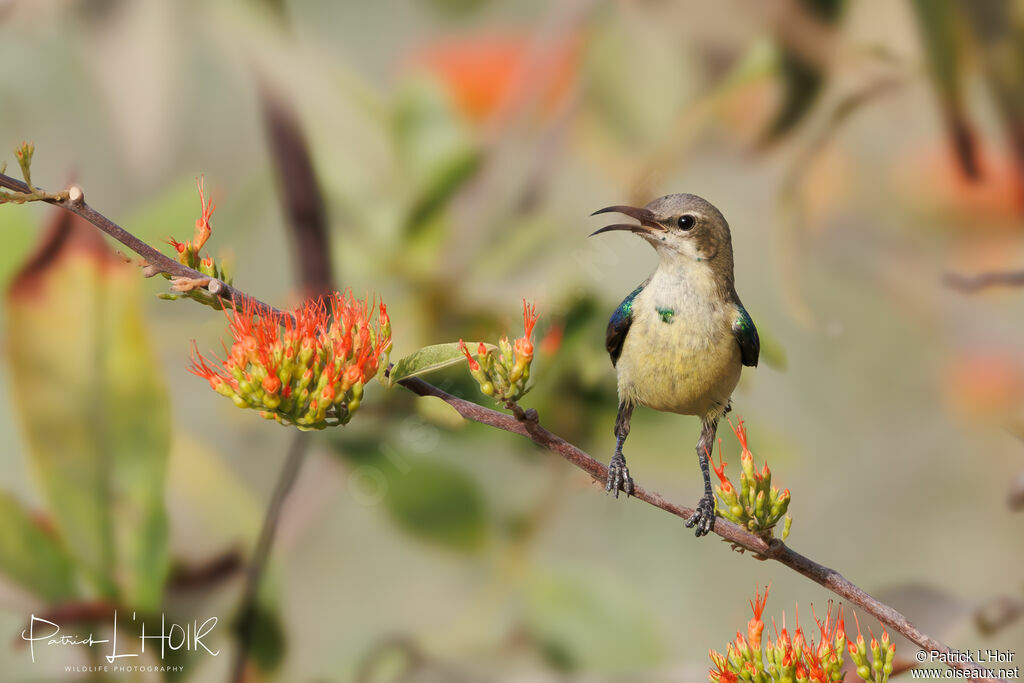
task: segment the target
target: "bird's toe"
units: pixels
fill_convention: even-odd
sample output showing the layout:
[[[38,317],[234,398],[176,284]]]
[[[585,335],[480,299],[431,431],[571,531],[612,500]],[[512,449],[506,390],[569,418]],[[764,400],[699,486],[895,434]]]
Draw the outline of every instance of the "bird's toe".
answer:
[[[632,479],[627,468],[625,459],[622,455],[617,453],[612,459],[609,465],[606,486],[606,491],[612,493],[618,499],[620,490],[625,492],[629,496],[633,494],[634,487]]]
[[[704,495],[698,503],[694,513],[685,523],[686,528],[693,528],[697,537],[707,535],[713,527],[715,519],[715,506],[713,498]]]

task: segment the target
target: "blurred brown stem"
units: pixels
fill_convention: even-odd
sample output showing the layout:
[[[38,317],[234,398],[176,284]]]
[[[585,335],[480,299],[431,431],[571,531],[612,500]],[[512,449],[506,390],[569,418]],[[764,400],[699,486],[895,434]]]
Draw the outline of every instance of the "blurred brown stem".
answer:
[[[306,433],[298,432],[293,438],[287,457],[277,481],[271,500],[267,508],[257,544],[247,569],[237,624],[238,644],[234,655],[232,681],[239,683],[244,682],[247,661],[253,638],[259,599],[259,589],[282,513],[285,500],[293,487],[308,451],[309,439]]]
[[[881,622],[927,651],[954,653],[950,647],[922,633],[901,613],[874,598],[832,569],[817,563],[791,549],[777,538],[768,542],[731,522],[718,518],[713,528],[714,532],[737,547],[754,553],[758,558],[776,560],[875,616]],[[454,396],[418,378],[408,378],[398,383],[417,395],[438,397],[450,405],[465,418],[529,438],[537,444],[559,455],[601,483],[607,478],[607,467],[582,450],[542,427],[532,409],[524,412],[519,418],[501,413]],[[285,498],[293,483],[306,451],[306,441],[301,434],[296,436],[267,513],[260,539],[250,567],[243,604],[251,610],[255,608],[258,586]],[[165,272],[186,277],[204,277],[198,273],[165,256],[88,206],[83,202],[46,200],[86,219]],[[659,494],[637,486],[634,491],[635,498],[685,520],[694,514],[694,509],[667,501]],[[279,316],[290,316],[236,289],[228,288],[230,300],[238,304],[247,303],[262,311]],[[960,657],[950,656],[947,663],[951,668],[973,672],[972,679],[1001,681],[973,662],[960,662]],[[0,173],[0,186],[24,192],[27,185]],[[235,680],[241,680],[247,648],[241,646],[236,659]],[[248,615],[243,607],[242,620]]]
[[[1007,271],[1005,272],[986,272],[971,276],[954,273],[950,273],[945,276],[944,280],[947,285],[958,290],[971,293],[994,286],[1024,286],[1024,271]]]

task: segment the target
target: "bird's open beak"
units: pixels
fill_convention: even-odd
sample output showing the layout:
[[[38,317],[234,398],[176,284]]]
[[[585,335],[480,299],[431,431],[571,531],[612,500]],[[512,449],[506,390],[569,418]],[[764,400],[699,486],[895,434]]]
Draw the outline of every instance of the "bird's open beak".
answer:
[[[612,231],[628,231],[641,234],[650,234],[654,229],[665,230],[655,219],[654,214],[648,209],[622,205],[601,208],[590,215],[613,212],[621,213],[639,221],[640,225],[632,224],[615,224],[606,226],[593,232],[590,236]]]

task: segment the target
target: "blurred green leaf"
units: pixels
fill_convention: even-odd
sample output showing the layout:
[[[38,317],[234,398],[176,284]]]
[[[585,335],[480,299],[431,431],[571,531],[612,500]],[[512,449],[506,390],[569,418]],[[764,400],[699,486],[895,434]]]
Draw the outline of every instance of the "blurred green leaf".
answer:
[[[398,159],[409,187],[409,207],[405,229],[407,236],[415,236],[448,201],[451,197],[473,174],[479,166],[481,159],[480,150],[463,124],[457,118],[443,90],[436,84],[427,80],[417,80],[408,84],[399,94],[394,113],[394,138]]]
[[[769,331],[762,329],[760,332],[760,356],[762,361],[768,366],[780,371],[786,370],[788,366],[788,359],[785,349],[780,340]]]
[[[526,605],[528,626],[551,664],[563,670],[572,670],[584,663],[587,671],[632,671],[651,666],[663,658],[660,633],[650,615],[644,612],[628,594],[628,586],[617,587],[600,584],[586,568],[570,574],[540,574],[533,577],[527,587]]]
[[[489,532],[487,504],[482,492],[475,481],[458,468],[435,459],[398,452],[390,443],[381,443],[378,437],[362,438],[328,438],[329,442],[339,455],[366,474],[368,479],[376,482],[381,504],[399,528],[416,539],[459,552],[473,552],[483,547]]]
[[[200,216],[199,201],[195,178],[191,177],[183,177],[168,186],[159,194],[131,213],[123,225],[130,226],[134,234],[150,244],[159,246],[172,236],[182,241],[192,238],[195,219]]]
[[[456,551],[471,552],[481,548],[487,536],[486,511],[483,496],[476,483],[460,470],[436,460],[426,460],[420,457],[409,462],[407,471],[386,467],[387,488],[383,503],[398,526],[412,536]]]
[[[416,413],[429,422],[451,430],[463,428],[466,424],[466,420],[455,408],[440,398],[432,396],[417,397],[415,404]]]
[[[68,599],[75,596],[74,572],[71,560],[55,538],[45,532],[34,522],[30,513],[10,494],[0,491],[0,573],[50,603]]]
[[[163,491],[169,444],[169,410],[167,394],[145,335],[139,302],[139,277],[113,254],[91,226],[65,213],[57,219],[35,258],[16,278],[9,292],[7,339],[15,400],[19,406],[31,463],[65,545],[103,598],[118,599],[143,611],[158,608],[168,567],[167,532]]]
[[[17,207],[13,205],[4,206],[4,211],[0,212],[0,232],[4,237],[4,247],[0,252],[0,282],[7,283],[29,252],[33,241],[38,231],[35,222],[34,210],[26,206]]]
[[[424,0],[426,5],[441,13],[454,16],[468,15],[477,11],[487,4],[487,0]]]
[[[444,160],[433,172],[432,177],[428,178],[418,194],[414,199],[406,223],[406,235],[415,235],[448,203],[451,198],[474,174],[481,164],[482,156],[477,149],[463,149],[455,152],[451,157]]]
[[[257,602],[252,612],[244,616],[249,630],[250,644],[249,655],[251,660],[264,672],[272,672],[279,668],[284,658],[287,643],[285,629],[278,610],[261,603]],[[240,620],[235,626],[236,634],[242,628]]]
[[[389,386],[403,379],[433,372],[443,368],[455,365],[466,360],[464,353],[460,349],[458,343],[445,343],[424,347],[402,358],[395,363],[388,375],[389,381]],[[478,342],[467,343],[468,348],[475,352],[479,344]],[[487,344],[489,350],[497,347]]]
[[[189,539],[187,547],[174,547],[175,555],[196,559],[214,556],[226,547],[249,546],[258,536],[262,512],[260,503],[232,469],[206,445],[182,433],[175,433],[168,473],[167,504],[176,533],[174,538]]]

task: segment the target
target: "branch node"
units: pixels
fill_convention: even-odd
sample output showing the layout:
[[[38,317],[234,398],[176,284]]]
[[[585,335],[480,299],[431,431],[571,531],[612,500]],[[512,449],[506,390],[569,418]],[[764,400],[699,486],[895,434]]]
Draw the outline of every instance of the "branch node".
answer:
[[[172,277],[171,291],[186,293],[206,286],[211,282],[211,278],[206,277],[202,278]]]
[[[224,284],[220,280],[216,279],[210,279],[206,287],[209,292],[215,295],[220,295],[224,288]]]
[[[68,189],[68,201],[74,206],[82,206],[84,203],[84,193],[80,186],[74,185]]]
[[[143,260],[140,264],[142,271],[142,275],[146,278],[150,278],[161,273],[163,271],[158,267],[148,263]]]

